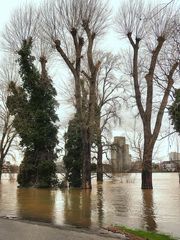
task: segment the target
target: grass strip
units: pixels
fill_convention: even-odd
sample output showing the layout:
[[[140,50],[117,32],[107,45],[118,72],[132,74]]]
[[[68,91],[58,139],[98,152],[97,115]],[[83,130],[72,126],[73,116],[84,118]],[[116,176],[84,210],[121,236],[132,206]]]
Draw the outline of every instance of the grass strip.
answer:
[[[115,226],[115,228],[116,228],[122,233],[127,234],[125,233],[129,233],[131,234],[142,238],[148,240],[177,240],[177,239],[172,237],[172,236],[160,233],[153,232],[136,229],[133,229],[122,226]]]

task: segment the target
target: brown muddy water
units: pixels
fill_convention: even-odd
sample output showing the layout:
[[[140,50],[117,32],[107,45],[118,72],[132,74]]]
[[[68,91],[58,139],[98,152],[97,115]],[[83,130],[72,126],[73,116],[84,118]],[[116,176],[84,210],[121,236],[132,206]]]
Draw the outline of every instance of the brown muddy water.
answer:
[[[30,189],[21,189],[17,188],[16,180],[8,180],[9,175],[4,175],[0,187],[0,216],[17,217],[23,219],[46,222],[61,225],[72,225],[78,227],[87,227],[89,228],[107,226],[113,224],[126,225],[126,226],[162,232],[172,234],[176,237],[180,237],[180,186],[178,177],[178,173],[153,173],[154,190],[141,190],[141,175],[132,173],[134,174],[117,175],[110,179],[105,179],[104,183],[97,185],[95,180],[93,180],[93,188],[91,191],[85,190],[72,189],[68,190]]]

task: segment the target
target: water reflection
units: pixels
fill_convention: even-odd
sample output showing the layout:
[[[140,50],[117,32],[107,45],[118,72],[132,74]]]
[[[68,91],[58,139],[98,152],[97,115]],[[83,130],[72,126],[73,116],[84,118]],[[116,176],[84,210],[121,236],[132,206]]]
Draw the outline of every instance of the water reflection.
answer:
[[[64,220],[65,224],[69,224],[77,226],[86,227],[90,227],[91,225],[91,190],[85,189],[87,190],[71,189],[66,191],[65,190],[64,197],[65,202],[64,205]]]
[[[138,173],[134,179],[134,175],[117,176],[112,179],[107,179],[101,184],[96,184],[95,179],[93,182],[93,187],[91,191],[74,189],[66,190],[30,189],[17,189],[17,182],[9,181],[6,177],[0,184],[0,216],[11,215],[26,219],[39,221],[50,222],[57,224],[64,224],[73,225],[81,227],[107,226],[113,224],[126,225],[130,227],[141,228],[151,230],[156,230],[167,233],[172,233],[176,236],[180,236],[180,187],[177,173],[166,173],[162,174],[154,174],[154,190],[141,190],[140,185],[141,177]]]
[[[111,208],[113,207],[116,214],[118,216],[128,217],[129,207],[130,209],[129,203],[132,196],[133,198],[133,193],[131,197],[131,195],[129,192],[129,186],[126,181],[127,174],[125,174],[123,179],[122,175],[117,175],[117,177],[114,176],[114,179],[112,179],[112,183],[110,182],[109,181],[109,185],[106,190],[107,191],[106,194],[108,197],[108,209],[109,207]]]
[[[150,231],[156,231],[157,227],[155,214],[154,209],[153,192],[153,190],[142,190],[143,204],[143,225],[142,227]]]
[[[16,194],[17,186],[16,182],[7,180],[4,181],[4,178],[0,183],[0,216],[17,216],[17,207]]]
[[[25,219],[37,221],[52,222],[53,222],[54,215],[53,214],[53,210],[55,202],[55,192],[51,190],[47,189],[36,189],[32,188],[28,189],[18,188],[17,191],[17,207],[18,217]]]

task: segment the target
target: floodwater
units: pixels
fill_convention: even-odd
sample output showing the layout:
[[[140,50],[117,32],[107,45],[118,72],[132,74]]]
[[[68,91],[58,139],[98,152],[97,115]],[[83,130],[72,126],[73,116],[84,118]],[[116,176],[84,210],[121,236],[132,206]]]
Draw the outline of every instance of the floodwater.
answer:
[[[176,237],[180,237],[180,187],[178,173],[154,173],[153,178],[154,190],[140,190],[141,178],[140,174],[134,174],[117,175],[109,179],[105,179],[104,183],[97,185],[95,179],[93,181],[93,190],[80,190],[76,189],[64,190],[34,189],[19,189],[15,180],[8,180],[8,176],[4,176],[0,186],[0,216],[18,217],[23,219],[47,222],[59,225],[71,225],[79,227],[85,227],[89,228],[107,226],[113,224],[126,225],[126,226],[162,232],[172,234]]]

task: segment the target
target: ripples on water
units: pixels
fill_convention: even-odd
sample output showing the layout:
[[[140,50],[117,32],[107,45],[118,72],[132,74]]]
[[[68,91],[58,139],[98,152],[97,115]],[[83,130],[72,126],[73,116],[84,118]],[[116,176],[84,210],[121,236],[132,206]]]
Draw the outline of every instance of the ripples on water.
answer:
[[[106,226],[112,224],[126,225],[130,227],[140,228],[150,230],[159,231],[172,234],[177,237],[180,237],[180,186],[177,173],[153,173],[154,190],[140,190],[141,180],[140,174],[133,174],[117,175],[111,179],[105,179],[104,183],[97,185],[95,180],[93,180],[93,190],[80,190],[76,189],[62,190],[38,189],[19,189],[15,180],[8,180],[8,175],[4,176],[0,186],[0,216],[14,216],[25,219],[48,222],[62,225],[64,224],[82,227],[91,227]]]

